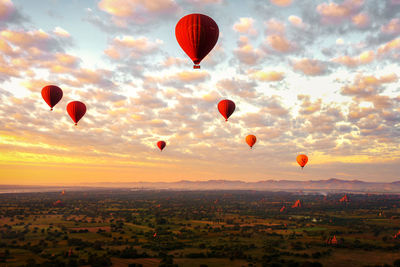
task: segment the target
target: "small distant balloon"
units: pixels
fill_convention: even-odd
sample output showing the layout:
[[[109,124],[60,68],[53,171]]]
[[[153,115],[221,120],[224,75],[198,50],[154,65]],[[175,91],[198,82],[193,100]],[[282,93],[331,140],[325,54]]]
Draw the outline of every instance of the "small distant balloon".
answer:
[[[86,111],[86,105],[83,103],[79,101],[72,101],[74,102],[70,102],[67,106],[67,111],[72,120],[74,121],[75,125],[77,125],[77,124],[81,118],[85,115]]]
[[[200,63],[205,56],[213,49],[218,40],[219,34],[219,30],[218,26],[214,20],[210,17],[202,14],[190,14],[181,18],[178,22],[175,28],[175,35],[177,40],[179,44],[186,54],[190,57],[194,64],[193,69],[200,69]]]
[[[252,148],[256,142],[257,138],[256,140],[256,136],[252,135],[248,135],[246,138],[246,140],[247,144],[251,147],[249,148]]]
[[[166,142],[164,141],[159,141],[158,140],[157,145],[161,152],[165,147],[166,145]]]
[[[305,165],[306,165],[308,161],[308,157],[306,156],[307,155],[301,154],[297,156],[297,159],[296,159],[298,163],[301,167],[303,169]]]
[[[227,122],[228,120],[228,119],[233,113],[236,107],[234,102],[230,100],[225,99],[225,100],[220,101],[218,104],[218,109],[221,114],[225,119]]]
[[[51,110],[53,110],[53,107],[61,100],[63,96],[63,91],[57,86],[53,85],[50,85],[43,87],[41,93],[42,97],[46,103],[50,106]]]

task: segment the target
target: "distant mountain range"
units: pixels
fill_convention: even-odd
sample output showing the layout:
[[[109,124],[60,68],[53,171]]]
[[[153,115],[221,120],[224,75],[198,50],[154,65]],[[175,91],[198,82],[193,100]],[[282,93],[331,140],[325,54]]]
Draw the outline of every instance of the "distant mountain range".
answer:
[[[328,180],[314,180],[304,181],[282,180],[269,180],[254,182],[247,182],[236,180],[222,180],[192,181],[184,180],[176,182],[139,182],[117,183],[89,183],[72,186],[28,186],[6,185],[0,185],[0,192],[24,192],[47,191],[55,191],[64,189],[75,190],[89,190],[104,188],[116,188],[136,190],[226,190],[249,190],[272,191],[298,191],[311,192],[309,191],[328,192],[342,191],[353,192],[400,193],[400,181],[389,183],[369,182],[365,182],[358,180],[344,180],[333,178]]]

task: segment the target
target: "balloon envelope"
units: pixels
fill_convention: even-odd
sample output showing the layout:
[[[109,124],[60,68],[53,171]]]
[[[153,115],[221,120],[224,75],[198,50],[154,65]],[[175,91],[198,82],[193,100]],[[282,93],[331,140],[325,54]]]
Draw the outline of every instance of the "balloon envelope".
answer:
[[[303,168],[307,163],[308,161],[308,157],[306,155],[302,154],[300,154],[299,156],[298,154],[296,161],[297,159],[298,164]]]
[[[249,148],[252,148],[254,144],[255,144],[257,139],[256,140],[256,136],[252,135],[248,135],[246,138],[246,140],[247,144],[251,147]]]
[[[218,104],[218,109],[219,111],[225,119],[227,121],[230,116],[231,116],[235,109],[235,107],[236,107],[234,102],[230,100],[225,99],[225,100],[220,101]]]
[[[57,86],[53,85],[49,85],[42,88],[41,94],[46,103],[50,106],[51,110],[53,110],[53,107],[61,100],[63,96],[63,91]]]
[[[164,141],[158,141],[157,144],[158,147],[161,151],[165,148],[166,144]]]
[[[200,68],[200,63],[203,58],[212,50],[216,43],[218,39],[219,35],[219,30],[218,26],[214,20],[210,17],[202,14],[190,14],[181,18],[178,22],[175,28],[175,35],[178,42],[181,47],[184,51],[192,60],[194,64],[195,64],[193,68]]]
[[[74,102],[70,102],[67,106],[67,111],[72,120],[74,121],[75,125],[77,125],[77,124],[81,118],[85,115],[86,111],[86,107],[85,104],[79,101],[72,101]]]

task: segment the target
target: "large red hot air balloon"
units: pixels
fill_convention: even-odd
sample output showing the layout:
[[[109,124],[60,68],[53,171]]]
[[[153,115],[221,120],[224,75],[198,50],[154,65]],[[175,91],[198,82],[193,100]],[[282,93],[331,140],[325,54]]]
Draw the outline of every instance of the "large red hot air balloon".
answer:
[[[298,154],[296,161],[297,159],[298,164],[301,166],[302,170],[303,168],[307,163],[308,161],[308,157],[306,155],[302,154],[301,154],[299,156]]]
[[[214,20],[208,16],[201,14],[189,14],[180,19],[175,28],[175,32],[176,38],[179,44],[184,51],[192,60],[195,65],[192,67],[196,69],[200,68],[200,63],[203,58],[212,50],[216,43],[218,39],[219,35],[219,30],[218,26]]]
[[[235,108],[236,107],[234,102],[230,100],[225,99],[225,100],[220,101],[218,104],[218,109],[219,111],[225,119],[227,122],[228,120],[228,119],[232,114],[234,112]]]
[[[86,112],[86,108],[85,104],[79,101],[72,101],[74,102],[70,102],[67,106],[67,111],[69,115],[76,125]]]
[[[157,144],[158,148],[162,151],[165,147],[166,145],[165,141],[158,141]]]
[[[53,107],[61,100],[63,95],[63,91],[57,86],[53,85],[44,86],[41,92],[42,96],[46,103],[50,106],[51,110],[53,110]]]
[[[254,144],[255,144],[257,139],[256,140],[256,136],[252,135],[248,135],[246,138],[246,140],[247,144],[251,147],[249,148],[252,148]]]

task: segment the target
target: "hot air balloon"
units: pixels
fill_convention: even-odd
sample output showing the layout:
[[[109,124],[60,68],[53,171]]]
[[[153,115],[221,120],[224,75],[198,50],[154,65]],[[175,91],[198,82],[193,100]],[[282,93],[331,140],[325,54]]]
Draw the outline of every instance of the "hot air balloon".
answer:
[[[63,95],[63,91],[57,86],[53,85],[50,85],[43,87],[41,92],[42,96],[46,103],[50,106],[51,110],[53,110],[53,107],[61,100]]]
[[[255,144],[257,139],[256,140],[256,136],[252,135],[248,135],[246,138],[246,140],[247,144],[251,147],[249,148],[252,148],[254,144]]]
[[[335,235],[331,238],[328,238],[327,243],[327,244],[332,245],[337,245],[338,243],[338,242]]]
[[[394,234],[394,239],[396,239],[400,238],[400,229],[397,234],[396,232],[395,236]]]
[[[300,200],[298,199],[292,206],[292,208],[300,208],[302,206]]]
[[[194,64],[193,69],[200,69],[200,63],[205,56],[212,50],[216,43],[218,39],[219,34],[219,30],[218,26],[214,20],[208,16],[201,14],[189,14],[180,19],[177,24],[175,28],[175,35],[177,40],[179,44],[186,54],[190,57]]]
[[[53,202],[53,206],[55,207],[64,206],[64,203],[60,200],[56,200],[58,201]]]
[[[218,109],[219,111],[225,119],[227,122],[228,120],[228,119],[232,114],[234,112],[235,108],[236,107],[234,102],[230,100],[225,99],[225,100],[220,101],[218,104]]]
[[[86,108],[85,104],[79,101],[72,101],[74,102],[70,102],[67,106],[67,111],[69,115],[76,125],[86,112]]]
[[[348,199],[347,194],[346,194],[338,201],[343,202],[349,202],[349,197]]]
[[[165,147],[166,145],[165,141],[159,141],[158,140],[157,145],[161,152]]]
[[[308,157],[306,156],[307,155],[301,154],[297,156],[297,159],[296,159],[298,163],[301,167],[303,169],[305,165],[306,165],[308,161]]]

